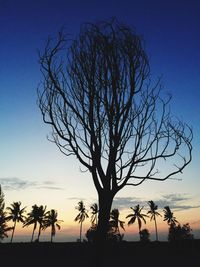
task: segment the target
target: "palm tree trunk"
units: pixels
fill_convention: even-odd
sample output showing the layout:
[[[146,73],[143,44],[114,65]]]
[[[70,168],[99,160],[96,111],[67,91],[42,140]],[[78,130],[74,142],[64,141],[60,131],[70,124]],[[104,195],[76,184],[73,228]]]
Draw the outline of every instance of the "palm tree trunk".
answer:
[[[154,216],[155,227],[156,233],[156,241],[158,241],[158,237],[157,226],[156,217]]]
[[[80,242],[82,242],[82,224],[83,222],[81,220],[80,229]]]
[[[140,241],[141,241],[141,237],[140,230],[141,230],[139,224],[139,219],[138,222],[139,234]]]
[[[41,231],[41,224],[39,225],[38,238],[38,242],[39,242]]]
[[[32,243],[33,241],[34,235],[35,227],[34,225],[33,230],[31,240]]]
[[[12,243],[13,238],[15,230],[16,224],[16,220],[14,223],[12,234],[10,243],[11,242]]]
[[[51,244],[53,241],[53,228],[51,228]]]
[[[32,235],[31,242],[33,242],[34,234],[37,226],[37,222],[35,222],[34,225]]]

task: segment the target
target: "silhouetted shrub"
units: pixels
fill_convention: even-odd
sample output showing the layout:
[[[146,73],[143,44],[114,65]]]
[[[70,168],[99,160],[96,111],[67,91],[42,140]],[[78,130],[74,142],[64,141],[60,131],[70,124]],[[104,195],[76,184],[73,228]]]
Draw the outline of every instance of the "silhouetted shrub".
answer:
[[[180,224],[176,226],[175,224],[171,224],[169,229],[168,240],[170,241],[185,240],[189,240],[194,239],[194,237],[192,233],[191,234],[192,230],[190,227],[189,223],[188,223],[181,226]]]
[[[149,229],[144,229],[140,231],[140,241],[145,242],[150,242],[150,234],[148,230]]]

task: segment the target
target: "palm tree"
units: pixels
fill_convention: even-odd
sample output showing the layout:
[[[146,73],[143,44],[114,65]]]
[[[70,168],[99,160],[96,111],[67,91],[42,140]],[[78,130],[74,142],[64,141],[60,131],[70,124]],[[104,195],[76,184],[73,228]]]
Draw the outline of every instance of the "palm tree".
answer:
[[[6,214],[5,212],[1,212],[0,217],[0,240],[4,239],[5,236],[7,238],[8,237],[7,232],[13,229],[12,227],[8,227],[7,223]]]
[[[40,237],[41,233],[41,231],[43,228],[44,223],[46,214],[47,214],[46,210],[46,206],[42,207],[44,206],[42,204],[38,209],[38,221],[39,227],[37,241],[39,242]]]
[[[4,200],[4,196],[3,192],[1,188],[1,184],[0,187],[0,216],[4,211],[5,204]]]
[[[78,206],[75,208],[78,209],[79,213],[74,220],[79,222],[80,224],[80,243],[82,240],[82,225],[84,220],[89,217],[86,211],[85,207],[83,203],[83,201],[79,201],[81,202],[78,202]]]
[[[149,217],[146,215],[141,213],[141,212],[143,208],[144,207],[140,208],[139,204],[134,207],[135,208],[130,207],[132,210],[134,212],[126,216],[126,218],[132,217],[131,218],[128,223],[128,226],[134,223],[136,220],[137,219],[139,231],[139,235],[140,237],[140,232],[142,224],[142,220],[146,225],[146,221],[144,217]],[[141,236],[140,239],[141,241]]]
[[[174,217],[173,213],[169,207],[170,206],[165,206],[163,212],[164,210],[164,221],[167,221],[168,225],[177,225],[175,224],[179,222],[178,221],[177,222],[176,217]]]
[[[111,212],[110,217],[111,221],[110,219],[110,226],[114,228],[115,232],[120,234],[120,228],[119,230],[120,226],[125,232],[124,224],[126,223],[123,221],[119,220],[119,210],[117,209],[113,209]]]
[[[161,214],[157,212],[158,206],[151,200],[152,201],[148,201],[148,206],[149,204],[150,210],[146,213],[149,214],[150,214],[150,220],[151,220],[153,219],[155,223],[156,239],[157,242],[158,240],[158,234],[157,227],[156,216],[162,216]]]
[[[7,223],[6,212],[4,210],[5,204],[4,199],[4,195],[0,184],[0,240],[4,239],[4,237],[8,237],[7,232],[13,229],[11,228],[13,227],[8,227]]]
[[[31,238],[31,242],[32,242],[34,237],[34,233],[37,227],[38,217],[38,208],[39,208],[36,204],[32,206],[32,208],[31,212],[27,214],[28,216],[25,223],[24,223],[23,227],[28,226],[33,224],[34,226],[33,225],[33,230]]]
[[[164,220],[162,221],[167,221],[168,225],[177,225],[175,224],[179,222],[177,221],[175,216],[174,218],[174,215],[169,206],[165,206],[163,212],[164,210]]]
[[[92,211],[91,221],[92,225],[97,225],[98,216],[99,208],[98,210],[98,205],[95,203],[91,205],[90,208]]]
[[[34,205],[33,207],[32,205],[32,209],[30,213],[28,213],[28,216],[26,222],[25,222],[23,227],[28,226],[33,224],[33,230],[31,239],[31,243],[33,240],[35,231],[37,227],[37,224],[39,224],[38,238],[38,242],[40,237],[42,227],[43,227],[44,218],[46,214],[45,212],[46,208],[46,205],[44,208],[41,204],[41,206]]]
[[[25,211],[25,207],[21,209],[21,202],[13,202],[11,205],[11,207],[7,207],[8,212],[8,216],[6,218],[9,222],[11,219],[14,223],[13,227],[11,228],[13,229],[12,233],[11,240],[10,242],[12,243],[13,238],[16,226],[17,221],[18,222],[20,222],[24,223],[26,218],[23,214]]]
[[[44,217],[44,222],[43,229],[45,229],[49,227],[51,227],[51,243],[53,240],[54,235],[55,237],[56,231],[56,226],[59,231],[61,227],[60,227],[59,223],[64,221],[60,220],[57,219],[58,214],[56,210],[52,209],[51,210],[47,212],[45,218]]]

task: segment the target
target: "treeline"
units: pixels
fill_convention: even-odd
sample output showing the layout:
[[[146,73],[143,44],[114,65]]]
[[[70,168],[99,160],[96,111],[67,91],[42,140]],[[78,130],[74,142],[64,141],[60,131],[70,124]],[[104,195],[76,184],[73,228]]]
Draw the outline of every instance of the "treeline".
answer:
[[[37,241],[39,243],[41,232],[49,228],[51,229],[50,234],[50,241],[52,242],[57,230],[61,228],[60,224],[63,220],[58,220],[58,212],[54,209],[46,210],[46,206],[40,205],[42,206],[33,205],[31,211],[26,214],[26,207],[21,207],[21,202],[13,202],[10,206],[5,208],[4,195],[0,185],[0,241],[5,238],[8,238],[8,233],[11,232],[10,242],[12,243],[17,223],[21,222],[24,227],[32,226],[33,228],[30,242]],[[146,214],[143,212],[143,208],[139,204],[134,207],[131,207],[131,213],[125,217],[128,219],[127,224],[129,226],[135,223],[138,225],[138,232],[140,241],[145,242],[150,241],[150,234],[147,228],[142,228],[143,224],[146,224],[147,217],[152,221],[154,221],[156,236],[156,241],[159,240],[158,236],[157,217],[162,215],[158,211],[158,207],[152,200],[148,202],[149,209]],[[78,210],[78,214],[73,221],[80,223],[80,235],[78,241],[82,242],[82,234],[83,222],[90,217],[91,226],[86,232],[84,241],[93,242],[95,238],[98,222],[99,209],[96,203],[90,206],[91,216],[89,216],[88,211],[85,207],[83,201],[79,201],[78,206],[74,207]],[[192,239],[194,238],[189,223],[182,225],[177,220],[169,206],[164,206],[163,213],[163,220],[167,222],[169,228],[168,237],[169,241],[177,240]],[[120,220],[120,211],[116,208],[110,212],[109,228],[107,234],[107,240],[117,242],[122,241],[124,237],[125,225],[125,221]],[[8,222],[12,222],[13,226],[12,227],[8,226]],[[34,241],[36,230],[38,230],[36,238]]]
[[[153,220],[155,225],[156,241],[158,241],[158,230],[156,217],[162,216],[158,211],[158,207],[152,200],[147,202],[149,207],[149,209],[145,215],[143,212],[143,208],[139,204],[134,207],[131,207],[131,213],[126,216],[128,220],[127,225],[129,226],[137,222],[138,228],[138,232],[140,241],[145,242],[150,242],[150,234],[147,228],[142,229],[142,225],[147,223],[146,219],[149,218],[151,222]],[[179,223],[171,210],[169,206],[165,206],[163,210],[163,217],[164,217],[163,221],[166,221],[169,228],[168,237],[168,241],[191,239],[194,239],[189,223],[184,224],[183,226]],[[108,231],[107,236],[108,241],[123,241],[124,234],[120,232],[125,230],[125,221],[120,220],[120,214],[119,210],[115,208],[110,213],[109,227]],[[92,242],[95,240],[95,234],[97,229],[98,221],[98,206],[96,203],[90,206],[91,212],[91,227],[87,230],[86,235],[87,241]],[[82,242],[82,225],[85,219],[90,218],[83,202],[81,200],[76,208],[80,211],[75,220],[80,223],[80,237],[79,241]]]
[[[12,243],[15,231],[16,224],[20,222],[23,224],[23,227],[27,227],[32,225],[33,227],[31,238],[31,242],[33,242],[36,229],[38,228],[38,232],[36,242],[40,240],[41,231],[50,228],[51,230],[50,239],[51,243],[56,233],[56,229],[60,230],[60,224],[63,220],[58,220],[58,212],[54,209],[46,210],[46,206],[40,205],[42,206],[33,205],[31,211],[26,214],[26,207],[21,208],[21,202],[13,202],[9,207],[5,208],[4,195],[0,185],[0,241],[6,237],[8,237],[8,232],[12,231],[11,232],[11,237],[10,242]],[[13,223],[12,227],[7,226],[9,221]]]

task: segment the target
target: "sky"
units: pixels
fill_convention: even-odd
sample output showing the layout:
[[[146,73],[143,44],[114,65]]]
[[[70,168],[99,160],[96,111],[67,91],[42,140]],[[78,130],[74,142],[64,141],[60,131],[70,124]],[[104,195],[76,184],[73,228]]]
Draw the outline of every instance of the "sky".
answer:
[[[78,35],[81,24],[87,22],[96,22],[114,17],[136,29],[136,32],[144,38],[146,51],[149,57],[152,77],[156,79],[161,76],[164,92],[172,94],[171,110],[176,116],[190,125],[193,129],[194,138],[193,143],[193,157],[192,161],[182,174],[177,176],[178,180],[168,180],[164,182],[146,182],[137,187],[127,187],[116,195],[113,206],[120,209],[121,218],[127,222],[125,218],[130,212],[130,207],[140,203],[147,210],[147,201],[152,200],[158,204],[161,214],[164,206],[169,205],[181,224],[189,222],[196,237],[200,238],[200,181],[199,177],[200,141],[200,52],[200,2],[196,0],[181,1],[177,0],[125,0],[121,1],[107,0],[98,1],[94,0],[28,0],[0,0],[0,164],[0,182],[4,193],[7,207],[14,201],[20,201],[30,212],[32,204],[47,205],[47,209],[57,209],[60,219],[64,221],[61,225],[62,229],[56,236],[56,241],[75,241],[78,237],[79,225],[73,221],[77,213],[76,207],[79,200],[83,200],[90,214],[89,206],[97,201],[97,196],[90,174],[81,172],[81,166],[74,157],[65,157],[55,145],[47,141],[47,135],[51,134],[51,129],[43,123],[41,114],[37,104],[37,88],[42,79],[38,58],[38,51],[43,49],[48,36],[55,36],[62,26],[74,37]],[[31,228],[23,229],[19,224],[16,234],[15,241],[29,240]],[[125,240],[137,240],[137,225],[126,227]],[[166,239],[167,226],[161,217],[158,222],[162,238]],[[153,223],[148,221],[147,227],[152,234],[152,240],[155,239]],[[48,238],[48,233],[42,233],[42,239]],[[89,226],[89,219],[84,225],[85,231]]]

